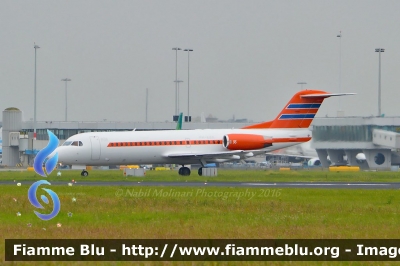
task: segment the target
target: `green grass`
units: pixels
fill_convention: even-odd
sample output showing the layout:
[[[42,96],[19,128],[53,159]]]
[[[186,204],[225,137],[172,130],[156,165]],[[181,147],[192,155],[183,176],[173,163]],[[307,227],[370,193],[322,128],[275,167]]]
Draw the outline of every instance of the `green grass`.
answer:
[[[61,202],[61,210],[57,217],[49,221],[40,221],[33,212],[34,208],[27,198],[28,185],[1,185],[0,190],[0,264],[4,259],[4,238],[53,238],[57,239],[72,238],[109,238],[113,239],[166,238],[268,238],[272,239],[295,238],[321,238],[325,239],[364,238],[400,238],[400,193],[396,190],[281,189],[214,187],[195,188],[191,187],[138,187],[50,186],[58,195]],[[218,181],[226,178],[232,181],[300,181],[304,179],[311,182],[315,179],[335,181],[351,180],[360,181],[373,181],[398,180],[398,173],[384,172],[335,173],[323,172],[306,172],[232,171],[219,171]],[[120,171],[92,171],[90,177],[84,178],[79,176],[79,180],[122,180]],[[8,180],[40,180],[31,172],[1,172],[0,178],[6,175]],[[153,180],[183,180],[174,172],[149,172],[146,178]],[[61,179],[70,180],[78,171],[64,171]],[[280,262],[272,264],[292,264],[289,262]],[[165,264],[178,265],[183,264],[170,262]],[[45,213],[50,212],[50,208],[40,212]],[[205,180],[195,176],[193,180]],[[74,213],[72,217],[68,217],[68,212]],[[50,265],[58,265],[61,263],[46,263]],[[60,179],[52,175],[51,180]],[[62,227],[57,227],[57,223],[61,223]],[[300,264],[309,266],[309,262]],[[99,262],[92,265],[104,265]],[[131,176],[130,180],[138,180]],[[23,215],[17,216],[17,211]],[[351,265],[354,263],[339,263]],[[71,201],[76,197],[76,202]]]
[[[225,181],[248,182],[281,182],[304,181],[312,182],[315,181],[325,181],[329,182],[334,181],[372,182],[400,182],[400,172],[391,172],[387,171],[377,172],[332,172],[319,170],[309,171],[305,170],[297,171],[250,170],[232,170],[218,169],[218,177],[201,177],[197,175],[197,171],[193,170],[191,176],[182,177],[178,175],[177,171],[147,171],[145,177],[124,177],[122,170],[90,170],[88,178],[80,176],[80,171],[76,170],[61,170],[61,176],[57,176],[58,170],[53,171],[47,180],[52,181],[58,180],[61,181],[69,181],[73,180],[80,181],[125,181],[129,182],[146,181],[197,181],[202,182]],[[22,171],[0,171],[0,180],[11,180],[22,181],[26,180],[33,181],[42,179],[42,177],[32,171]]]

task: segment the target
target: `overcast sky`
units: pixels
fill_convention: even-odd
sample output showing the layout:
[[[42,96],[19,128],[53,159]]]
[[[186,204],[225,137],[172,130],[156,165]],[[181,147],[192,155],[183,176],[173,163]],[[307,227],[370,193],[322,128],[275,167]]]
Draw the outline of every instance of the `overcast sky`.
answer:
[[[41,47],[37,51],[37,121],[63,121],[65,114],[65,83],[60,80],[67,77],[73,80],[68,85],[68,120],[76,121],[145,121],[146,87],[149,91],[148,121],[153,122],[171,120],[175,110],[175,52],[173,47],[194,49],[190,54],[190,113],[194,118],[204,112],[206,116],[210,114],[224,120],[234,117],[262,121],[273,119],[295,92],[301,89],[297,82],[308,82],[304,87],[332,92],[356,92],[358,95],[326,100],[316,116],[335,116],[339,107],[348,115],[377,115],[378,75],[378,55],[374,49],[380,47],[387,49],[382,55],[382,112],[387,116],[399,115],[400,57],[400,1],[372,1],[366,0],[324,1],[247,0],[155,1],[120,1],[73,1],[41,1],[0,0],[0,32],[2,49],[0,49],[0,108],[17,107],[22,110],[24,121],[33,118],[34,72],[35,53],[34,42]],[[180,86],[180,109],[187,113],[188,52],[178,51],[178,79],[183,80]],[[342,78],[340,82],[340,50]],[[340,30],[343,38],[337,38]]]

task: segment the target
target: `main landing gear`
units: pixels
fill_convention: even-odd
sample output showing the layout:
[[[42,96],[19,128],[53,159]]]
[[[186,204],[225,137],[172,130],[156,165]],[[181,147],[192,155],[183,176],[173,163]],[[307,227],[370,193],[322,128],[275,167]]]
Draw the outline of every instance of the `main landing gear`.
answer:
[[[188,176],[192,173],[191,172],[190,168],[183,166],[178,170],[179,175],[184,176]],[[203,167],[200,167],[198,170],[198,175],[201,176],[202,176],[202,173]]]
[[[187,167],[182,166],[178,171],[179,175],[185,176],[189,176],[191,172],[191,170]]]
[[[86,177],[86,175],[87,177],[89,173],[85,170],[82,170],[81,175],[82,176]]]

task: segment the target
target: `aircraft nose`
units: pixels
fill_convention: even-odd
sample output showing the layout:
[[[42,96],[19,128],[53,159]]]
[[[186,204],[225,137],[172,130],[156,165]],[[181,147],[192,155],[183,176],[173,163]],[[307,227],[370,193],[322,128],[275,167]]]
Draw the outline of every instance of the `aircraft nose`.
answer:
[[[58,149],[57,147],[52,153],[47,156],[47,158],[51,158],[55,156],[54,155],[57,153],[57,149]]]
[[[66,163],[67,159],[66,153],[65,151],[65,147],[59,146],[61,147],[58,147],[48,156],[51,157],[57,153],[58,153],[58,162],[63,164]]]

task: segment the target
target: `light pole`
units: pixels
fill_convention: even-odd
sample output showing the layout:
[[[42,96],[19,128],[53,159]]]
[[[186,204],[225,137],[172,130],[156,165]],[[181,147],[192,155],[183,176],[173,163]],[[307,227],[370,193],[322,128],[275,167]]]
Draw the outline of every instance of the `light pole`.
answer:
[[[146,88],[146,110],[145,121],[147,124],[148,120],[148,88]]]
[[[339,92],[343,91],[342,90],[342,31],[339,31],[339,34],[335,36],[339,38]],[[342,117],[343,115],[344,117],[344,112],[342,112],[342,99],[343,98],[339,97],[339,110],[337,111],[337,115]]]
[[[179,83],[184,82],[181,80],[177,80],[173,81],[177,84],[177,114],[179,114],[179,104],[180,106],[179,100],[180,96],[179,95]]]
[[[381,116],[381,52],[383,52],[386,50],[383,48],[376,48],[375,51],[379,53],[379,77],[378,94],[378,116]]]
[[[171,49],[176,51],[176,77],[174,83],[175,81],[175,115],[178,115],[178,88],[177,79],[178,81],[177,76],[177,54],[178,50],[181,50],[181,48],[175,47]]]
[[[305,82],[298,82],[297,84],[301,85],[301,90],[303,90],[303,85],[308,84]]]
[[[65,121],[67,121],[67,82],[72,80],[68,78],[64,78],[66,79],[62,79],[61,81],[65,81]]]
[[[188,81],[187,79],[188,87],[188,98],[187,102],[188,100],[187,104],[188,108],[187,106],[187,122],[190,122],[189,104],[189,98],[190,100],[189,95],[190,95],[189,84],[189,61],[190,63],[189,58],[189,54],[192,50],[193,52],[193,49],[185,49],[183,50],[188,52]]]
[[[341,92],[341,36],[342,38],[341,30],[340,33],[336,36],[339,38],[340,42],[339,42],[340,44],[339,47],[340,45],[339,50],[339,92]]]
[[[34,134],[33,139],[36,140],[36,82],[37,78],[36,77],[37,73],[36,68],[37,49],[40,48],[39,46],[34,43],[35,55],[35,61],[34,78]],[[33,147],[32,148],[33,150]]]

